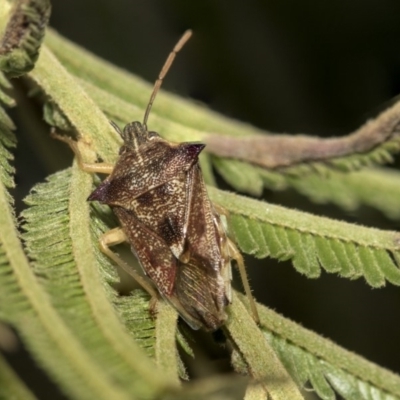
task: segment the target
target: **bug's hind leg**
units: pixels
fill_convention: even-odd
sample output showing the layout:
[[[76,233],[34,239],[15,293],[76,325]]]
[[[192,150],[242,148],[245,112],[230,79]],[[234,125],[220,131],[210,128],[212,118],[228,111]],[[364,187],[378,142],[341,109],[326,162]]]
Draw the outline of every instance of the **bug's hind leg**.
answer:
[[[231,259],[235,260],[238,268],[243,286],[247,297],[249,301],[251,311],[254,321],[260,326],[260,320],[256,306],[256,303],[253,296],[248,279],[246,269],[243,258],[241,254],[235,244],[228,237],[228,244],[229,252]]]
[[[242,283],[247,297],[249,301],[252,316],[255,322],[260,326],[260,320],[256,306],[256,303],[252,294],[248,279],[243,257],[234,242],[228,237],[226,239],[226,244],[227,252],[231,260],[235,260],[237,267],[239,271]],[[217,204],[213,204],[214,209],[216,210],[224,227],[225,231],[228,231],[227,217],[229,213],[228,214],[227,210]]]

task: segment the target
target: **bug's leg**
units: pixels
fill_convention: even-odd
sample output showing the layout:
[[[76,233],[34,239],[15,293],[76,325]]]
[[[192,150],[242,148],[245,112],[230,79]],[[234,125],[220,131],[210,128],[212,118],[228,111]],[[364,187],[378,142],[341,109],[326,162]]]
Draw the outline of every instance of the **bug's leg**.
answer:
[[[220,215],[222,215],[226,217],[226,219],[229,215],[229,212],[223,207],[215,203],[212,203],[212,206],[216,212]]]
[[[109,246],[113,246],[128,241],[122,229],[120,228],[115,228],[103,234],[100,238],[100,250],[112,260],[126,272],[135,279],[138,284],[151,295],[152,299],[150,305],[151,312],[154,307],[153,303],[157,301],[158,295],[156,291],[150,283],[143,277],[133,269],[121,258],[114,252],[110,250]]]
[[[260,320],[253,295],[250,287],[244,262],[243,258],[241,254],[234,243],[228,238],[228,245],[229,251],[231,258],[235,260],[238,268],[244,289],[247,297],[249,301],[251,311],[254,321],[260,326]]]
[[[114,165],[107,163],[84,163],[83,158],[78,146],[78,142],[66,136],[58,135],[53,129],[51,132],[51,136],[55,138],[68,144],[74,153],[77,159],[79,167],[84,171],[91,173],[100,173],[109,175],[113,171]]]
[[[260,320],[253,295],[250,287],[244,262],[242,255],[233,241],[227,237],[227,250],[231,259],[235,260],[247,298],[248,298],[252,315],[255,322],[260,326]],[[219,215],[226,232],[228,230],[227,223],[227,218],[229,214],[226,209],[221,206],[217,204],[213,203],[213,206]]]

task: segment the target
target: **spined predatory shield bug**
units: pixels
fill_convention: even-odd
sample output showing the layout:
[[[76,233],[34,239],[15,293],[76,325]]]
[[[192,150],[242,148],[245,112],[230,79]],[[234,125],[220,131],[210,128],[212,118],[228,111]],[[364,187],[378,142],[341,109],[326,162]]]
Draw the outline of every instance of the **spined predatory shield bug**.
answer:
[[[77,156],[80,167],[87,172],[109,174],[89,197],[89,201],[98,201],[111,207],[118,218],[121,226],[105,233],[100,240],[101,250],[138,281],[140,285],[155,299],[160,295],[176,308],[181,317],[194,329],[216,330],[224,324],[227,318],[225,307],[231,303],[231,261],[236,259],[245,289],[250,300],[254,317],[259,320],[248,282],[242,257],[233,242],[229,239],[223,219],[209,200],[197,157],[206,145],[199,143],[172,143],[165,140],[156,133],[147,129],[147,121],[153,102],[165,76],[177,53],[191,36],[191,31],[186,31],[169,55],[154,86],[144,117],[143,123],[131,122],[121,131],[115,123],[111,123],[123,140],[116,165],[102,163],[88,164],[83,161],[76,142],[66,137],[54,136],[68,143]],[[128,266],[109,246],[128,241],[144,272],[145,278]]]

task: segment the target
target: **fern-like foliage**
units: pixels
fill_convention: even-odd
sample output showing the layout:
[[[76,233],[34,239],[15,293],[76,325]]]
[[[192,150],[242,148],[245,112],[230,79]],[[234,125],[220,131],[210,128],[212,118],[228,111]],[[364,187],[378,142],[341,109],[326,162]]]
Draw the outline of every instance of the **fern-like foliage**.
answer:
[[[93,179],[75,164],[69,169],[49,176],[45,183],[36,184],[27,198],[21,241],[8,189],[13,187],[10,149],[15,145],[11,122],[1,108],[0,116],[0,319],[13,325],[37,362],[71,399],[131,399],[236,398],[241,389],[247,399],[269,397],[279,400],[303,398],[301,390],[311,388],[322,399],[334,399],[337,393],[345,399],[400,399],[400,378],[259,305],[262,326],[257,326],[249,314],[246,301],[234,291],[232,304],[228,309],[229,319],[224,329],[234,371],[248,375],[249,380],[216,378],[180,387],[179,378],[190,379],[178,347],[193,358],[192,336],[177,328],[177,311],[161,300],[155,318],[149,314],[148,296],[139,288],[122,297],[115,288],[120,279],[114,267],[98,248],[98,238],[117,223],[108,208],[95,204],[89,205],[86,200],[93,188]],[[400,286],[400,234],[330,220],[209,188],[209,193],[214,202],[227,210],[230,233],[242,251],[258,258],[290,259],[297,271],[311,278],[319,277],[322,269],[349,279],[363,277],[371,287],[382,287],[387,281]],[[119,139],[108,123],[108,118],[122,124],[142,117],[150,91],[150,85],[102,61],[50,31],[35,67],[29,74],[29,82],[44,103],[46,122],[61,129],[71,130],[80,139],[84,161],[94,162],[98,157],[110,163],[116,159]],[[303,160],[290,169],[269,171],[251,162],[207,154],[201,161],[207,182],[214,184],[213,167],[236,189],[255,195],[260,195],[265,187],[281,190],[291,186],[317,202],[331,201],[346,209],[354,209],[363,203],[375,207],[391,218],[400,218],[396,200],[400,181],[398,173],[371,169],[347,175],[340,171],[388,161],[391,154],[400,150],[395,128],[390,136],[366,151],[327,161]],[[172,141],[206,140],[213,134],[224,134],[228,137],[251,137],[262,133],[251,126],[232,121],[171,95],[161,93],[149,122],[150,127]],[[1,383],[7,379],[3,392],[33,397],[4,362],[0,360]],[[0,89],[0,101],[10,106],[13,101]],[[0,88],[9,88],[8,81],[0,75]],[[382,188],[371,193],[371,179]]]
[[[74,215],[69,210],[75,209],[77,213],[76,218],[81,218],[83,213],[70,205],[72,192],[77,189],[73,183],[80,184],[72,178],[69,170],[50,176],[47,183],[37,185],[26,201],[30,207],[23,213],[26,221],[24,238],[29,256],[34,260],[35,273],[40,278],[54,306],[70,329],[79,340],[97,365],[102,365],[115,385],[122,387],[128,392],[137,393],[142,397],[149,396],[139,374],[135,377],[134,367],[142,356],[139,351],[128,338],[124,328],[115,317],[113,310],[107,306],[108,300],[118,305],[122,316],[138,341],[151,354],[154,350],[155,344],[154,325],[141,297],[136,296],[141,307],[134,307],[133,298],[129,299],[131,312],[127,311],[126,301],[117,298],[116,293],[110,285],[117,282],[116,271],[106,258],[100,254],[97,245],[98,237],[105,229],[104,223],[99,218],[99,211],[94,211],[90,233],[93,237],[89,244],[90,248],[85,248],[85,243],[74,243],[73,224]],[[75,254],[80,251],[93,254],[93,268],[75,261]],[[105,279],[98,282],[106,291],[96,291],[93,280]],[[124,339],[130,348],[120,345]],[[101,302],[105,303],[100,311]]]
[[[9,16],[7,25],[4,30],[0,45],[0,69],[13,77],[20,76],[34,68],[35,63],[39,55],[40,46],[45,33],[45,29],[50,16],[51,6],[49,0],[19,0],[11,4],[5,1],[2,2],[3,13],[9,12]]]
[[[332,172],[325,176],[315,174],[306,176],[302,178],[291,178],[287,180],[288,184],[293,187],[316,203],[333,203],[346,210],[351,211],[357,210],[362,205],[366,205],[374,208],[382,212],[387,218],[397,220],[400,218],[400,210],[397,199],[400,197],[400,187],[399,185],[400,175],[397,170],[386,168],[373,168],[348,173]]]
[[[265,336],[279,356],[285,366],[300,387],[308,387],[316,393],[318,397],[324,400],[335,400],[338,393],[343,399],[349,400],[356,399],[397,399],[399,395],[393,395],[368,382],[367,380],[355,377],[355,376],[343,369],[338,368],[333,365],[290,343],[277,336],[266,332]]]
[[[292,188],[309,198],[312,202],[324,204],[332,203],[348,211],[354,211],[364,204],[380,211],[388,218],[398,220],[400,216],[400,210],[397,203],[397,199],[399,195],[400,175],[398,171],[387,168],[368,168],[358,171],[344,172],[333,170],[328,170],[326,166],[311,173],[306,167],[303,174],[274,171],[269,171],[238,160],[230,160],[212,156],[213,165],[220,175],[236,190],[256,196],[260,196],[265,188],[277,191]]]
[[[302,327],[289,320],[280,317],[273,311],[261,306],[259,310],[264,329],[263,330],[265,338],[275,350],[295,381],[302,386],[306,385],[317,393],[319,398],[326,399],[335,399],[335,392],[345,399],[398,399],[400,395],[399,377],[382,368],[377,368],[374,364],[339,347],[333,343]],[[386,385],[381,385],[384,379]]]
[[[0,203],[1,207],[0,224],[0,315],[3,320],[12,324],[19,332],[21,336],[38,360],[50,370],[56,380],[65,382],[73,379],[77,386],[70,387],[70,392],[88,398],[93,389],[96,378],[87,360],[83,355],[82,362],[78,367],[71,365],[72,360],[83,350],[70,335],[49,303],[46,295],[40,288],[37,281],[33,276],[31,268],[25,255],[20,241],[15,218],[7,188],[13,185],[12,177],[8,173],[13,170],[8,163],[11,157],[6,147],[15,143],[11,130],[13,126],[8,118],[3,117],[1,121],[1,161],[2,180],[0,184]],[[84,376],[84,368],[93,378],[88,380]],[[61,368],[59,362],[61,358],[64,362]]]
[[[355,279],[363,276],[371,287],[379,287],[384,285],[386,280],[396,285],[400,285],[400,271],[398,265],[400,253],[398,232],[380,231],[376,229],[362,227],[343,222],[334,221],[293,210],[288,210],[278,206],[263,203],[231,194],[222,193],[213,188],[211,192],[213,200],[229,211],[232,232],[242,251],[260,258],[270,257],[282,260],[292,259],[293,264],[297,271],[311,278],[318,278],[322,268],[331,273],[337,273],[341,276],[351,279]]]
[[[5,77],[3,73],[0,73],[0,141],[1,145],[0,150],[0,178],[2,183],[8,188],[13,188],[14,184],[12,176],[14,169],[9,162],[14,158],[9,150],[14,148],[16,144],[15,136],[12,132],[14,128],[14,124],[13,123],[6,113],[4,107],[12,107],[16,104],[13,98],[6,94],[6,90],[10,90],[11,86],[9,82]],[[11,198],[8,199],[12,202]]]

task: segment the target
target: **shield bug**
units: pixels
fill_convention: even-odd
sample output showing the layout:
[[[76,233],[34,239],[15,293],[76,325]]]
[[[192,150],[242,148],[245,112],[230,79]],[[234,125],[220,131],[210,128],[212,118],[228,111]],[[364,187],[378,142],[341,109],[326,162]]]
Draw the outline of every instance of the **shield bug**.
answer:
[[[155,83],[142,123],[136,122],[129,123],[121,131],[116,124],[111,123],[123,141],[115,166],[103,163],[89,164],[83,162],[76,142],[68,138],[56,136],[69,144],[77,156],[80,167],[84,170],[93,173],[104,173],[109,175],[89,197],[88,201],[98,201],[111,207],[118,218],[121,226],[105,233],[100,240],[100,249],[126,271],[155,299],[160,295],[176,308],[181,317],[194,329],[216,330],[224,324],[227,318],[225,307],[231,303],[231,260],[237,261],[245,289],[250,299],[253,314],[258,321],[257,312],[247,279],[242,257],[233,242],[229,239],[223,219],[209,200],[197,157],[205,146],[202,142],[172,143],[165,140],[157,133],[147,129],[147,121],[153,102],[165,76],[176,55],[192,34],[187,30],[169,55]],[[142,267],[145,278],[128,266],[110,247],[123,242],[128,242]]]

